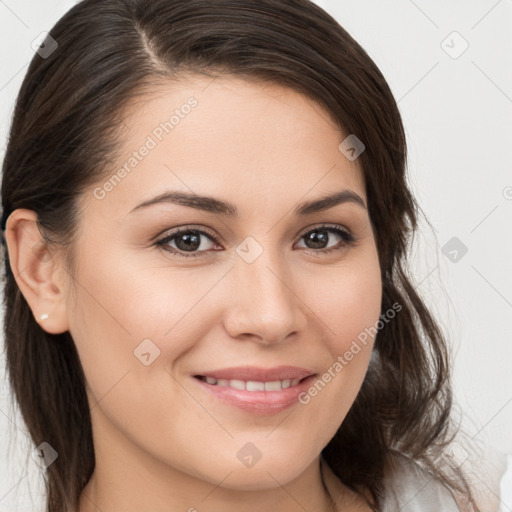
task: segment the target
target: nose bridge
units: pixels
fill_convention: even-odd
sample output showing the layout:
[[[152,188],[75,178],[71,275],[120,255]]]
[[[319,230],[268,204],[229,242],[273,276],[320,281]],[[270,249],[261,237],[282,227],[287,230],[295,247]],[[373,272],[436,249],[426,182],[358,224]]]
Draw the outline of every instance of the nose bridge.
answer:
[[[236,249],[237,254],[234,265],[232,280],[232,294],[236,298],[235,305],[231,312],[229,326],[232,335],[247,334],[255,334],[268,343],[275,342],[285,338],[289,333],[302,329],[304,325],[299,301],[294,291],[294,285],[292,275],[278,248],[270,246],[270,237],[265,237],[266,243],[261,243],[252,237],[247,237]]]

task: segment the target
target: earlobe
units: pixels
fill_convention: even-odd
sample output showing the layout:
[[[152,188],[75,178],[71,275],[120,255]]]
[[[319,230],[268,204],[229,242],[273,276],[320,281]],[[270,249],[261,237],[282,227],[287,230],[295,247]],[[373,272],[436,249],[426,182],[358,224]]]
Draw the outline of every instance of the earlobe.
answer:
[[[44,330],[53,334],[59,334],[69,329],[66,311],[66,295],[65,284],[56,256],[45,243],[37,224],[37,213],[27,209],[17,209],[12,212],[8,218],[6,224],[5,238],[8,252],[9,263],[18,287],[29,305],[35,319]]]

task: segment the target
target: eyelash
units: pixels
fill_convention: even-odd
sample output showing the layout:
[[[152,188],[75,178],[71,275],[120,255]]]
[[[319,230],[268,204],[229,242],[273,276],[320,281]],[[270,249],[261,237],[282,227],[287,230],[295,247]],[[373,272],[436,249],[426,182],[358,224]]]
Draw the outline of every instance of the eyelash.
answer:
[[[182,251],[170,248],[166,244],[175,238],[183,234],[192,232],[196,234],[204,235],[211,239],[214,243],[220,245],[215,235],[207,230],[188,227],[180,228],[155,242],[155,245],[167,252],[186,258],[199,256],[207,251],[198,251],[187,254]],[[325,254],[341,250],[347,247],[354,246],[357,241],[353,235],[339,226],[334,226],[320,225],[309,230],[301,235],[300,239],[313,232],[318,231],[325,231],[339,235],[343,242],[340,247],[332,247],[328,249],[305,249],[311,252]]]

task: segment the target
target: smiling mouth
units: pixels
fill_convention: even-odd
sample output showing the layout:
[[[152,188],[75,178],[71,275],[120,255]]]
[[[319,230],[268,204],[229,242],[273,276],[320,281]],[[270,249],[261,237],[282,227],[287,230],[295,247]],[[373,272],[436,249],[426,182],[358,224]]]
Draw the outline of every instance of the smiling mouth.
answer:
[[[223,379],[211,376],[195,375],[191,376],[205,392],[228,405],[236,407],[252,414],[264,416],[276,414],[300,402],[298,397],[308,389],[317,377],[318,373],[312,373],[302,378],[276,380],[275,376],[269,377],[275,380],[266,381],[260,380]],[[294,370],[287,375],[295,373],[295,377],[299,372]]]
[[[280,391],[283,389],[293,388],[308,378],[313,377],[310,375],[301,379],[288,379],[268,381],[243,380],[235,379],[216,379],[216,378],[199,375],[195,375],[194,377],[212,386],[225,387],[243,391],[255,392],[268,391]]]

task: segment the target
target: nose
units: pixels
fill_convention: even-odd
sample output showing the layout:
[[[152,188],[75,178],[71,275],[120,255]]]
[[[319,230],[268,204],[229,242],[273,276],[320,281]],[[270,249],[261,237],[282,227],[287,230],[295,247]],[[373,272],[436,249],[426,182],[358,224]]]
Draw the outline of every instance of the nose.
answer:
[[[261,344],[271,345],[287,341],[292,335],[301,333],[306,328],[307,318],[304,312],[307,308],[300,291],[297,291],[297,277],[290,268],[282,260],[282,256],[275,255],[269,250],[264,250],[260,256],[250,264],[242,258],[235,259],[234,267],[230,273],[228,279],[229,293],[232,298],[230,305],[225,312],[225,318],[224,325],[227,332],[234,338],[247,340],[251,339]]]

